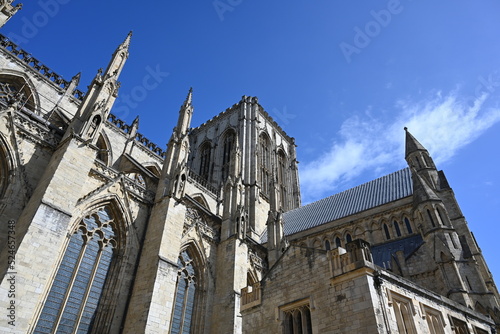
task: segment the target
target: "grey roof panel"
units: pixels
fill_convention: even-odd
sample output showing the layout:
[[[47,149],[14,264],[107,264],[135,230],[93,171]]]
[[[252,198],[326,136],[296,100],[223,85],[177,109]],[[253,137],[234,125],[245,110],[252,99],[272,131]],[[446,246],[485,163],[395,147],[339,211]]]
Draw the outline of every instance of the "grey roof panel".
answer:
[[[411,177],[411,172],[409,168],[403,169],[342,192],[287,212],[283,214],[285,235],[291,235],[326,223],[351,215],[412,195],[413,191],[413,185]],[[261,240],[263,243],[267,241],[267,231],[264,231]]]
[[[397,251],[403,251],[405,258],[406,258],[423,244],[423,240],[421,235],[417,234],[406,238],[390,242],[377,246],[371,247],[371,251],[373,258],[373,262],[378,265],[385,268],[390,268],[393,256]]]

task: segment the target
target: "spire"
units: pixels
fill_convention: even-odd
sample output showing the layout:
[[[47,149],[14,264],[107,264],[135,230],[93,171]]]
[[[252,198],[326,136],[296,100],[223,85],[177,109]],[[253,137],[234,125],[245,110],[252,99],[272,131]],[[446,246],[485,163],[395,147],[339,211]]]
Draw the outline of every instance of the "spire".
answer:
[[[134,32],[130,31],[122,44],[121,44],[119,48],[122,49],[128,49],[130,45],[131,38],[133,33]]]
[[[129,55],[129,49],[132,35],[132,31],[130,31],[124,41],[124,42],[119,45],[113,54],[110,62],[104,74],[104,78],[114,76],[112,77],[118,78],[124,66],[125,62]]]
[[[188,94],[185,101],[184,102],[183,106],[190,106],[192,103],[192,96],[193,90],[191,86],[188,92]]]
[[[129,136],[131,138],[135,138],[136,135],[138,130],[139,124],[139,116],[137,116],[132,123],[130,127]]]
[[[193,111],[192,100],[193,90],[194,89],[190,88],[187,96],[179,111],[179,116],[177,125],[175,129],[176,135],[180,138],[187,134],[188,130],[189,129]]]
[[[74,118],[70,127],[76,134],[85,140],[94,144],[96,143],[103,124],[107,119],[118,94],[119,84],[118,77],[124,66],[129,54],[128,50],[130,43],[131,34],[130,32],[124,42],[117,47],[105,72],[100,69],[91,84]],[[73,79],[71,84],[74,85],[79,78],[77,74]],[[71,135],[68,131],[65,136]]]
[[[72,84],[74,81],[76,87],[79,83],[81,78],[81,72],[80,72],[78,73],[74,76],[73,76],[71,80]]]
[[[412,153],[416,152],[417,151],[427,151],[419,141],[409,132],[407,127],[403,127],[406,133],[406,144],[405,157],[407,157]]]
[[[426,201],[430,200],[441,201],[441,200],[433,189],[423,177],[417,172],[416,172],[415,168],[411,168],[412,172],[413,188],[413,197],[415,208],[419,204]]]

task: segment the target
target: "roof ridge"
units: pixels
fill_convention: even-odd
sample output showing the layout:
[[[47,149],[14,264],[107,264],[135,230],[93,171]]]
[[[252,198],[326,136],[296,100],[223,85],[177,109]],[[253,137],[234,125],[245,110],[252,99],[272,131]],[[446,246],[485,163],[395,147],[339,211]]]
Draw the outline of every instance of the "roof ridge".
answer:
[[[363,183],[353,187],[347,189],[329,196],[310,203],[286,212],[284,213],[289,213],[312,205],[313,204],[319,203],[327,200],[335,196],[339,196],[341,194],[348,192],[361,187],[366,186],[369,184],[373,184],[378,181],[382,179],[396,174],[401,173],[405,170],[409,170],[409,167],[406,167],[391,173],[384,175],[372,180]]]

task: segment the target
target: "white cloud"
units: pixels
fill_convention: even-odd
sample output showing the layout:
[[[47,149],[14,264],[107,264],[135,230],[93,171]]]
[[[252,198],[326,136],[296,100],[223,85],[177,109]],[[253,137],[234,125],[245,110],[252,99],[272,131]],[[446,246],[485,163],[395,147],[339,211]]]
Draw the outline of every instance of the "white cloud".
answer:
[[[390,120],[373,118],[373,110],[362,116],[354,116],[344,121],[337,137],[331,140],[331,146],[318,158],[301,166],[301,179],[302,193],[305,202],[318,199],[335,193],[341,187],[364,173],[379,174],[394,171],[404,165],[404,126],[408,127],[409,131],[428,149],[437,164],[447,161],[461,148],[475,140],[490,127],[500,121],[500,109],[489,109],[484,106],[487,95],[485,94],[471,101],[459,98],[456,90],[444,96],[439,92],[424,102],[417,102],[402,100],[396,103],[397,114]]]

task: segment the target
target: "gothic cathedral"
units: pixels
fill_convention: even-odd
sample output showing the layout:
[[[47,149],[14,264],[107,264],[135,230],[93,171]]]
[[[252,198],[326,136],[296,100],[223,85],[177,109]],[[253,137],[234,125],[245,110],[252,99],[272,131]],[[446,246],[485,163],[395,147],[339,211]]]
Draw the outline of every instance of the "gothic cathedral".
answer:
[[[192,128],[193,93],[190,89],[179,110],[178,119],[165,151],[140,133],[138,117],[129,125],[113,115],[113,105],[119,93],[119,77],[127,59],[131,33],[115,51],[106,69],[98,71],[85,93],[78,90],[79,74],[67,81],[4,36],[0,35],[0,296],[1,310],[0,333],[211,333],[215,334],[244,333],[316,334],[323,333],[457,333],[494,334],[500,329],[499,293],[443,171],[438,170],[428,152],[406,128],[406,168],[302,207],[295,142],[269,115],[255,97],[243,96],[240,101],[200,126]],[[5,0],[0,1],[0,27],[19,9]]]

